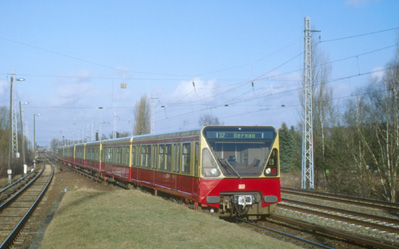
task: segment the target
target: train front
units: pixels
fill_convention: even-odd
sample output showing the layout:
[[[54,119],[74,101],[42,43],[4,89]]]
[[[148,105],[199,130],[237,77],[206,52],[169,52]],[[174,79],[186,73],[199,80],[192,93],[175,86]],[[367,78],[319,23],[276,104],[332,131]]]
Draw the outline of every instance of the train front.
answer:
[[[206,206],[218,212],[221,217],[247,217],[250,219],[257,219],[272,213],[277,203],[281,200],[280,189],[279,144],[278,134],[275,128],[263,126],[208,126],[203,128],[201,137],[202,141],[202,165],[200,184],[200,202],[203,207]]]

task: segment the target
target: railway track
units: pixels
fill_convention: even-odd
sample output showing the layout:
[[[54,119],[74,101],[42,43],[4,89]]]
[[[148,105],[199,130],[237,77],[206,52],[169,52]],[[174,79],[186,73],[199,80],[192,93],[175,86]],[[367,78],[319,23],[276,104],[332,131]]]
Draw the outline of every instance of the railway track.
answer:
[[[264,233],[264,231],[273,233],[283,237],[284,238],[288,238],[291,240],[295,241],[295,244],[299,246],[314,248],[322,248],[329,249],[334,248],[323,244],[307,239],[301,237],[284,231],[272,228],[271,227],[260,224],[262,222],[252,222],[239,218],[235,219],[240,223],[244,223],[246,224],[254,227],[256,231],[260,233]]]
[[[348,196],[337,195],[312,191],[288,188],[282,188],[282,202],[278,204],[275,214],[271,216],[271,219],[288,224],[308,229],[323,234],[330,235],[347,240],[362,246],[366,246],[376,248],[399,248],[399,220],[390,213],[399,213],[399,204],[380,201],[376,200],[353,197],[353,200]]]
[[[350,205],[354,205],[371,208],[382,210],[391,211],[395,215],[399,216],[399,203],[395,203],[384,201],[372,199],[343,195],[307,190],[298,189],[294,188],[282,187],[281,190],[282,194],[289,194],[300,195],[304,197],[316,198],[320,200],[331,201],[348,204]]]
[[[54,174],[54,170],[53,166],[46,166],[43,162],[43,167],[41,171],[21,189],[5,201],[0,206],[0,224],[2,224],[0,228],[0,248],[8,248],[12,245],[17,246],[14,242],[26,222],[29,218],[33,211],[40,201],[50,184]]]
[[[7,185],[1,189],[0,190],[0,204],[10,195],[14,192],[15,192],[19,185],[24,185],[24,182],[28,181],[29,179],[35,175],[35,171],[33,170],[28,173],[27,172],[26,176],[22,177],[19,179]]]

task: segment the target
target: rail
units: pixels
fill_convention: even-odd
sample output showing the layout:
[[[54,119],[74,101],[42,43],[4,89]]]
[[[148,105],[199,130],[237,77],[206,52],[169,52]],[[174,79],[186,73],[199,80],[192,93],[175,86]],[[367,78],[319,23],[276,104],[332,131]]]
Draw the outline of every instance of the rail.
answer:
[[[39,203],[49,186],[53,178],[54,174],[54,168],[52,164],[51,166],[52,172],[46,184],[39,194],[38,196],[33,203],[26,212],[9,234],[4,240],[0,246],[0,248],[8,248],[13,242],[19,232],[32,213],[33,211]],[[0,210],[2,210],[7,206],[18,196],[32,185],[36,180],[41,175],[45,168],[45,164],[43,161],[43,168],[39,174],[22,189],[16,194],[6,202],[1,205]]]
[[[255,222],[251,222],[240,218],[236,218],[238,221],[243,222],[252,226],[273,232],[292,239],[303,242],[303,243],[308,244],[312,246],[317,246],[315,247],[331,249],[333,248],[313,241],[296,236],[288,233],[277,230],[272,228],[257,224]]]
[[[327,200],[333,200],[342,202],[350,204],[361,205],[379,209],[383,209],[391,211],[399,212],[399,203],[390,202],[386,201],[372,199],[368,198],[364,198],[353,196],[344,195],[329,193],[322,192],[311,190],[307,190],[299,189],[295,188],[281,187],[281,191],[287,193],[299,193],[303,196],[314,197]]]
[[[12,182],[12,183],[7,185],[0,190],[0,194],[4,192],[14,186],[22,181],[31,175],[34,171],[29,171],[29,173],[28,173],[24,176],[20,178],[16,181]]]
[[[386,249],[397,249],[397,246],[392,245],[382,242],[374,240],[368,238],[355,235],[345,232],[330,228],[309,223],[289,218],[277,215],[271,215],[270,219],[282,222],[303,228],[306,228],[319,233],[324,234],[331,236],[335,236],[341,238],[354,242],[360,245],[365,246]]]

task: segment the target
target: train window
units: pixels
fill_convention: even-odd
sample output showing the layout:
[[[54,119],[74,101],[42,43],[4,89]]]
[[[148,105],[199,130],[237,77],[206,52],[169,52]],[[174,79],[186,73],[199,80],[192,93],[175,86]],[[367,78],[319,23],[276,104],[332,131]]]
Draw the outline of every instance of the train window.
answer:
[[[152,161],[152,166],[151,164],[152,169],[156,169],[157,167],[157,145],[153,145]]]
[[[129,158],[130,150],[130,146],[126,146],[125,149],[125,160],[124,165],[129,165]]]
[[[124,147],[120,147],[122,148],[121,155],[121,163],[124,165],[126,161],[126,156],[125,158],[126,152],[126,146],[122,146]]]
[[[123,152],[122,154],[123,149],[121,145],[118,149],[118,163],[121,164],[122,164]]]
[[[135,154],[136,150],[136,146],[134,146],[132,147],[131,162],[131,166],[135,166],[135,157],[136,159]]]
[[[171,145],[160,145],[159,148],[159,168],[160,170],[169,171],[171,170]]]
[[[119,163],[120,155],[119,151],[119,147],[115,147],[114,150],[114,156],[113,160],[114,158],[114,163]]]
[[[125,149],[126,151],[125,146],[124,146],[122,147],[121,148],[121,163],[124,164],[125,164]]]
[[[165,145],[160,145],[159,148],[159,165],[158,169],[161,170],[165,170]]]
[[[186,174],[190,174],[190,157],[191,153],[190,152],[191,148],[191,144],[187,143],[185,143],[184,145],[183,143],[182,154],[182,172]]]
[[[175,144],[174,155],[173,172],[179,172],[180,160],[180,144]]]
[[[149,146],[146,146],[148,151],[147,152],[147,162],[146,166],[149,168],[151,165],[152,149],[151,145],[147,145]]]
[[[141,167],[142,166],[141,163],[141,146],[137,146],[136,157],[136,165],[137,167]]]
[[[112,162],[113,150],[113,149],[114,148],[110,147],[108,148],[107,149],[107,162]]]
[[[122,154],[122,147],[118,147],[114,148],[115,150],[116,155],[115,156],[115,160],[114,158],[115,163],[120,164],[121,164]]]
[[[147,146],[142,146],[141,153],[141,166],[144,167],[149,168],[150,164],[151,152],[151,146],[149,145],[145,145]]]
[[[170,145],[166,145],[165,148],[166,165],[166,169],[167,171],[171,171],[172,155],[172,145],[168,144]]]
[[[195,176],[198,176],[198,172],[199,160],[199,144],[197,141],[195,144],[195,169],[194,169],[195,171],[194,172]]]

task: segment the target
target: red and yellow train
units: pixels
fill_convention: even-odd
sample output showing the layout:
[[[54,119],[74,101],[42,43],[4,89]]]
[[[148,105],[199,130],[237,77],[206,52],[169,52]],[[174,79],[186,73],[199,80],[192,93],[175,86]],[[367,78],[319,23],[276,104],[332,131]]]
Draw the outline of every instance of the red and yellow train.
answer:
[[[199,207],[218,212],[221,217],[245,216],[251,219],[257,219],[272,213],[277,203],[281,201],[280,188],[279,143],[278,131],[274,128],[266,126],[206,126],[199,130],[185,131],[165,134],[149,135],[144,135],[66,146],[58,149],[59,160],[64,163],[90,171],[102,178],[115,180],[127,184],[146,187],[154,190],[156,195],[158,191],[181,198],[186,203],[192,204],[196,210]]]

